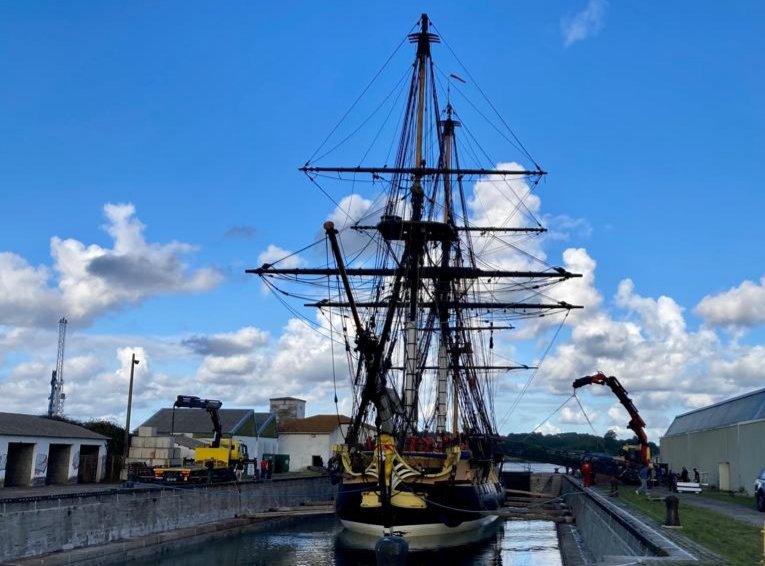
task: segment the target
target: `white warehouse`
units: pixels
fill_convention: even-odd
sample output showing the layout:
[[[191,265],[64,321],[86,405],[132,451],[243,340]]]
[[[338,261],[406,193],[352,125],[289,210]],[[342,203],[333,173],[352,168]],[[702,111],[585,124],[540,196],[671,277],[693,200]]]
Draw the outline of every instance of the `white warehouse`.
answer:
[[[0,412],[0,487],[24,486],[97,482],[104,478],[108,438],[72,423],[40,416]]]

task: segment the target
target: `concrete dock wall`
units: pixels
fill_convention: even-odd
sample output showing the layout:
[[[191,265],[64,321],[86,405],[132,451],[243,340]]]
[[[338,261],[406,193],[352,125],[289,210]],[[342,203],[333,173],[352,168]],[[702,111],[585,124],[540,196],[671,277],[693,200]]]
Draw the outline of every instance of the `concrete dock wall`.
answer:
[[[565,502],[570,508],[575,518],[577,528],[591,553],[600,561],[607,556],[666,556],[670,553],[647,537],[648,533],[641,529],[634,522],[624,517],[611,505],[592,492],[585,490],[576,482],[565,476],[561,482],[561,491]]]
[[[584,489],[577,481],[567,477],[562,477],[561,486],[561,494],[574,515],[577,529],[589,551],[597,560],[601,561],[608,557],[631,557],[635,556],[666,557],[670,561],[694,560],[691,556],[654,529],[592,490]]]
[[[262,512],[274,507],[297,506],[303,503],[331,500],[334,496],[334,489],[326,477],[317,477],[207,486],[190,489],[136,489],[67,496],[0,501],[0,562],[106,543],[207,524],[253,513]]]

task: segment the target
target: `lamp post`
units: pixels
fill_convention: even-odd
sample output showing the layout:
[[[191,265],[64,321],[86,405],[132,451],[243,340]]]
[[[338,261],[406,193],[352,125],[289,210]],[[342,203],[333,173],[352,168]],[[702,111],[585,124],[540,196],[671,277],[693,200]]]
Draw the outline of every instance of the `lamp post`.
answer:
[[[134,368],[140,362],[136,358],[133,352],[131,361],[129,387],[127,412],[124,441],[124,458],[126,459],[128,455],[129,441],[130,420],[131,416],[132,398],[134,375]]]

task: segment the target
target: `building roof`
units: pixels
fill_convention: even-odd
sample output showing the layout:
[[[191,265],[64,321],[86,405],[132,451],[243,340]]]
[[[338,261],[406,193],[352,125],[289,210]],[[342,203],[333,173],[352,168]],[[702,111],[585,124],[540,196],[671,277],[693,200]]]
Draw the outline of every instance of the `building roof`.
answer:
[[[42,416],[0,412],[0,435],[66,438],[78,439],[109,440],[106,436],[96,433],[81,426],[65,421]]]
[[[254,413],[255,421],[255,425],[257,429],[259,436],[263,434],[268,425],[270,421],[275,420],[276,416],[275,413]]]
[[[178,433],[212,435],[213,429],[211,418],[207,411],[200,409],[181,408],[174,410],[170,408],[162,408],[139,426],[146,427],[156,427],[158,434],[169,434],[173,432]],[[218,409],[222,432],[227,435],[237,434],[244,424],[248,421],[248,417],[254,416],[254,411],[250,409]]]
[[[300,419],[293,418],[280,420],[278,424],[279,434],[328,434],[333,432],[342,424],[349,424],[353,421],[348,417],[343,415],[329,414],[331,415],[317,415]]]
[[[743,422],[765,419],[765,388],[677,416],[675,418],[664,436],[669,436],[729,426]]]
[[[305,403],[306,403],[306,401],[298,398],[287,396],[289,397],[280,397],[270,398],[269,401],[277,401],[290,400],[299,401]]]

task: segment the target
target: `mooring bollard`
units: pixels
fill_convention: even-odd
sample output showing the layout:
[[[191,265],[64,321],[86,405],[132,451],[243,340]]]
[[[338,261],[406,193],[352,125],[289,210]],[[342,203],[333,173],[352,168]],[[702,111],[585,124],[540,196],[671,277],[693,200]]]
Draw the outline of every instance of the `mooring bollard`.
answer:
[[[375,546],[375,553],[377,566],[403,566],[407,563],[408,546],[408,542],[402,537],[392,535],[385,536],[378,540]]]
[[[679,500],[675,495],[670,495],[665,498],[667,512],[665,526],[672,527],[680,527],[679,512],[678,514]]]

